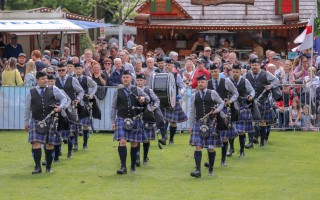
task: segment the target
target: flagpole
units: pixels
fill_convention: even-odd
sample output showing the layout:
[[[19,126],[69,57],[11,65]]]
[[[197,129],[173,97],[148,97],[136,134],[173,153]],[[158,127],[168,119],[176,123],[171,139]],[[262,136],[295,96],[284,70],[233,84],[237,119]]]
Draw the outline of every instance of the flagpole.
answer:
[[[311,97],[314,95],[311,95],[311,90],[313,78],[313,72],[312,68],[313,70],[312,66],[313,68],[312,62],[313,64],[313,43],[312,41],[311,52],[311,71],[310,76],[312,77],[309,77],[311,82],[310,85],[311,86],[309,92],[309,104],[311,109],[309,111],[310,115],[312,110],[313,110],[312,107],[312,101]],[[314,40],[314,22],[313,20],[312,29],[312,40]],[[312,16],[314,16],[314,10],[312,13]],[[314,17],[313,18],[314,20]],[[316,111],[316,108],[315,109]],[[314,120],[313,121],[314,123]]]

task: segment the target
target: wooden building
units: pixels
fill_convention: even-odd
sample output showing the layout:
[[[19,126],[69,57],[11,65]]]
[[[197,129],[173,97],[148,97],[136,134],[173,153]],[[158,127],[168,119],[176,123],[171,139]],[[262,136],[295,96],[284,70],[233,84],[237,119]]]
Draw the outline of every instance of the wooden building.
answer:
[[[197,41],[198,35],[203,35],[212,48],[216,49],[220,47],[224,40],[228,39],[232,48],[244,59],[246,53],[251,51],[255,39],[265,49],[271,49],[285,56],[290,49],[296,46],[293,41],[305,27],[310,16],[316,9],[316,1],[312,0],[147,0],[137,11],[136,19],[126,21],[126,25],[137,27],[137,44],[142,44],[146,50],[150,50],[160,47],[166,52],[174,50],[183,55],[191,54],[190,50],[193,44]]]

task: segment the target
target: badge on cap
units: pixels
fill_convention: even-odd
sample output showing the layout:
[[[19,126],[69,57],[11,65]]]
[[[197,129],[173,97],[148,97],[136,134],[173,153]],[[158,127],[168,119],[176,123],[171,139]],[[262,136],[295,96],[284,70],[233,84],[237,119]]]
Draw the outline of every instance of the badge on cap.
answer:
[[[145,79],[145,74],[141,73],[136,75],[136,79]]]
[[[210,70],[220,69],[220,68],[217,63],[211,63],[210,66]]]
[[[199,75],[197,78],[198,81],[205,80],[207,80],[206,76],[203,74],[204,75]]]

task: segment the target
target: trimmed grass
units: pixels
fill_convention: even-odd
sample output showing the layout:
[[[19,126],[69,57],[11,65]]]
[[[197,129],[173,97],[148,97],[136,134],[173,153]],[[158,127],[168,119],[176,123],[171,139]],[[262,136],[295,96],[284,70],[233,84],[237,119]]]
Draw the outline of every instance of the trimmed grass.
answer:
[[[215,177],[208,177],[206,168],[202,167],[202,178],[198,179],[190,177],[190,172],[194,170],[193,148],[188,145],[189,134],[180,134],[176,136],[174,146],[163,146],[162,150],[158,149],[156,142],[151,143],[150,156],[150,165],[137,168],[137,174],[117,175],[116,171],[119,167],[119,159],[117,151],[117,142],[112,142],[112,134],[92,134],[89,140],[89,151],[73,152],[73,159],[67,159],[67,146],[63,145],[62,156],[59,164],[53,164],[53,174],[30,175],[34,165],[31,155],[31,145],[27,143],[27,133],[20,131],[16,132],[0,131],[0,199],[113,199],[153,199],[271,199],[319,199],[320,172],[319,145],[319,132],[272,132],[266,149],[261,149],[256,146],[254,149],[246,150],[246,155],[244,159],[239,159],[236,154],[226,160],[228,165],[226,168],[220,166],[221,150],[218,149],[215,165]],[[207,161],[207,154],[204,150],[202,162]],[[235,143],[236,152],[240,147],[236,138]],[[129,147],[127,163],[129,167],[130,158]],[[79,138],[80,145],[83,138]]]

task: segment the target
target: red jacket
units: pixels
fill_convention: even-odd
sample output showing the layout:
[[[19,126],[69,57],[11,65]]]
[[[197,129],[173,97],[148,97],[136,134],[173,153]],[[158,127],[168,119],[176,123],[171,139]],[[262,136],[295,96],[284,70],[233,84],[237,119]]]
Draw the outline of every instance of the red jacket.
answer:
[[[290,106],[292,106],[294,95],[293,90],[290,90],[289,105]],[[277,108],[282,107],[284,107],[284,100],[283,99],[281,100],[276,102],[276,106]]]
[[[209,71],[206,69],[201,70],[201,71],[197,69],[198,70],[195,70],[192,81],[191,87],[194,89],[198,86],[198,79],[197,81],[198,76],[203,75],[203,73],[206,77],[208,81],[209,80],[211,75]]]

